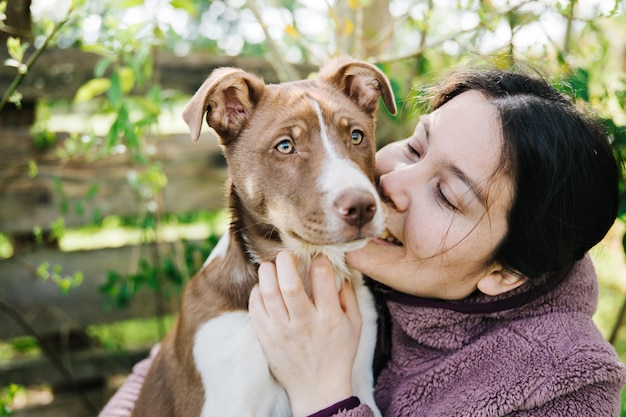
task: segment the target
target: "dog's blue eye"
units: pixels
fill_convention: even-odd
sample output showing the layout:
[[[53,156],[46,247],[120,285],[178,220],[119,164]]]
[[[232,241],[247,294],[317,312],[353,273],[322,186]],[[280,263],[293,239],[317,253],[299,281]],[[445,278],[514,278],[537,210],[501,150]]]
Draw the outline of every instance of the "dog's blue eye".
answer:
[[[280,142],[276,147],[277,150],[281,153],[286,154],[290,154],[295,152],[295,148],[293,144],[290,140],[286,139]]]
[[[358,130],[353,130],[351,134],[351,138],[352,144],[357,145],[361,144],[363,142],[364,138],[364,134],[362,131]]]

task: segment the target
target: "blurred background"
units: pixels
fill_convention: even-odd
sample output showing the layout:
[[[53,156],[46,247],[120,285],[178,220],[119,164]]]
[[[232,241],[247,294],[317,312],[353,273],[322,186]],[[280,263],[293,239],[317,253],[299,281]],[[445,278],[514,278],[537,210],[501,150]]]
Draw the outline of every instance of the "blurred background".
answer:
[[[177,311],[181,287],[195,274],[229,223],[224,208],[225,165],[213,133],[206,127],[199,142],[191,142],[179,112],[214,67],[229,65],[252,71],[271,83],[311,77],[330,56],[348,54],[378,65],[391,79],[400,112],[395,117],[379,109],[377,136],[379,145],[407,136],[414,128],[419,111],[419,92],[458,65],[487,63],[503,68],[521,67],[540,73],[571,97],[600,115],[623,161],[626,154],[626,16],[622,0],[148,0],[0,0],[0,313],[0,416],[94,416],[133,367],[166,333]],[[626,261],[626,200],[623,196],[619,219],[605,240],[591,251],[602,288],[595,323],[626,361]]]

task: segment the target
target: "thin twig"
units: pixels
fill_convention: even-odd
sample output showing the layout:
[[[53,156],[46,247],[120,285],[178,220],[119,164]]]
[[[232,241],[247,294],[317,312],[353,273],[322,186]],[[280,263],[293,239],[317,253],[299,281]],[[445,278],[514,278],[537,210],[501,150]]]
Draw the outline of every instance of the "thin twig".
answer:
[[[270,62],[276,71],[279,81],[283,82],[295,80],[299,78],[299,74],[291,64],[284,58],[284,54],[281,50],[279,46],[270,35],[268,28],[264,21],[260,12],[256,6],[255,1],[247,0],[246,5],[253,13],[258,22],[261,26],[265,34],[267,42],[272,58]]]
[[[577,0],[571,0],[566,11],[565,18],[566,16],[567,21],[563,44],[564,54],[567,55],[570,51],[572,32],[575,10],[574,10],[576,6]]]
[[[35,50],[26,63],[26,69],[23,71],[18,71],[18,73],[5,93],[0,102],[0,111],[2,110],[25,76],[37,60],[41,54],[46,48],[51,40],[65,23],[69,22],[69,14],[67,17],[56,23],[52,31],[48,35],[41,46]]]

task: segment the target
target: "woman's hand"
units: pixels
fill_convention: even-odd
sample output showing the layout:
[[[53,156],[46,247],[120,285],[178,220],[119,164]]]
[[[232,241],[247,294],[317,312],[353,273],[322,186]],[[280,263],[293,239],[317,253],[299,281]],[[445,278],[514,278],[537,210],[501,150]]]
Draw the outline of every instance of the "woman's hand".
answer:
[[[312,289],[312,300],[307,296],[298,272],[294,256],[286,251],[277,255],[276,264],[265,262],[259,268],[259,283],[251,293],[249,306],[252,322],[267,356],[271,372],[286,390],[289,396],[294,417],[306,416],[351,396],[352,392],[351,376],[361,330],[361,318],[355,291],[351,284],[346,283],[338,294],[332,268],[328,260],[322,256],[313,260],[310,273]]]

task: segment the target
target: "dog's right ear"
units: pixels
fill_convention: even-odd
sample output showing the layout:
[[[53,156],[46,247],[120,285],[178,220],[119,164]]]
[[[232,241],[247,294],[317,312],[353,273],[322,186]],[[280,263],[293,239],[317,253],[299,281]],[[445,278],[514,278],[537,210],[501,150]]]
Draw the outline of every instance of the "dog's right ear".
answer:
[[[204,82],[188,103],[182,114],[183,119],[189,127],[191,136],[194,141],[198,140],[202,125],[202,120],[205,113],[207,122],[219,135],[221,143],[224,145],[237,136],[243,126],[261,97],[265,88],[264,82],[256,76],[237,68],[218,68],[212,72],[208,79]]]

